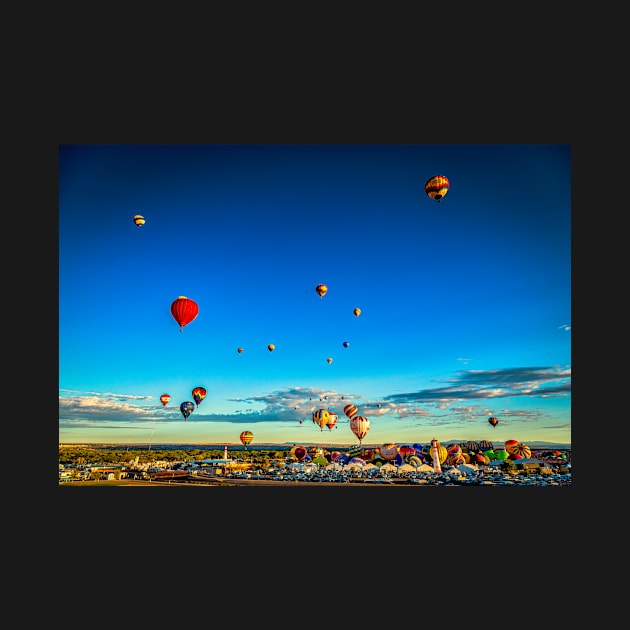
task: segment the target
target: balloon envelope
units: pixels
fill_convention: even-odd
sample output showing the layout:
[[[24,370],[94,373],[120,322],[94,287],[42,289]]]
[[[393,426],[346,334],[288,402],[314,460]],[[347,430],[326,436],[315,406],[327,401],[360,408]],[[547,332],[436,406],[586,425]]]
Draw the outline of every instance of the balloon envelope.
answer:
[[[343,410],[345,415],[350,419],[351,419],[358,413],[358,409],[356,405],[350,404],[349,404],[345,406]]]
[[[356,307],[353,311],[354,314],[357,318],[361,313],[361,309],[357,308]]]
[[[202,387],[195,387],[192,391],[192,395],[195,402],[196,402],[197,406],[199,406],[200,402],[206,397],[207,393],[206,389]]]
[[[344,346],[342,347],[348,348],[350,344],[348,343],[350,342],[344,341],[342,345]]]
[[[438,202],[446,195],[449,189],[450,185],[448,178],[442,175],[437,175],[430,178],[425,184],[425,191],[428,196]]]
[[[318,284],[315,289],[319,296],[322,297],[327,293],[328,289],[328,287],[324,284]]]
[[[270,352],[273,352],[275,348],[275,345],[273,344],[269,344],[267,347]]]
[[[240,433],[240,440],[243,445],[246,446],[252,442],[253,438],[253,432],[247,430]]]
[[[165,407],[171,399],[171,396],[168,394],[163,394],[160,396],[160,400]]]
[[[182,332],[184,327],[198,316],[199,308],[195,301],[184,296],[180,296],[171,303],[171,313],[176,322],[180,325],[180,332]]]
[[[195,408],[195,404],[191,401],[187,401],[180,404],[180,410],[185,419],[191,415]]]
[[[355,415],[350,422],[350,427],[352,431],[355,435],[360,441],[366,436],[370,429],[370,422],[368,418],[359,415]]]
[[[488,417],[488,422],[495,428],[498,423],[498,421],[496,417],[490,417],[489,419]]]
[[[136,214],[133,218],[135,225],[140,227],[141,226],[145,224],[145,217],[139,214]]]

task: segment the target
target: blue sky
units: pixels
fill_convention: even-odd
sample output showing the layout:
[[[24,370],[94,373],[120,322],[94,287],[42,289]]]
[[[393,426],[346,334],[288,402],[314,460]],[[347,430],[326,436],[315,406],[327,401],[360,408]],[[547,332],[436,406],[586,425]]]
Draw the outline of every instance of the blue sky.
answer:
[[[371,423],[363,444],[406,443],[468,439],[571,442],[571,147],[567,145],[59,145],[59,442],[239,444],[240,432],[251,429],[256,443],[358,443],[342,410],[353,403]],[[199,305],[199,316],[181,331],[170,313],[170,304],[182,294]],[[424,182],[437,173],[449,177],[450,191],[439,204],[425,195]],[[207,396],[185,422],[179,408],[199,385],[207,388]],[[340,416],[336,428],[322,430],[311,421],[313,410],[332,409]],[[314,290],[321,282],[330,290],[321,299]],[[146,217],[142,228],[133,223],[135,213]],[[158,400],[164,392],[173,397],[166,407]],[[500,421],[494,429],[487,421],[491,415]]]

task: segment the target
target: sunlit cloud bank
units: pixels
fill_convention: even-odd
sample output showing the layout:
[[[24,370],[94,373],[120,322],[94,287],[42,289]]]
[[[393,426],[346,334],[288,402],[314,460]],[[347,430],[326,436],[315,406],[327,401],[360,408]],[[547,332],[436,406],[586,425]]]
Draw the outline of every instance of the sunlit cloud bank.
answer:
[[[571,369],[554,366],[488,370],[468,370],[457,372],[453,378],[444,379],[444,386],[388,395],[376,400],[353,393],[315,388],[287,387],[277,391],[239,398],[228,398],[227,402],[234,406],[233,412],[225,413],[212,413],[212,403],[205,401],[187,418],[186,422],[227,423],[249,425],[259,423],[296,423],[312,420],[312,413],[320,408],[336,411],[341,424],[349,422],[343,412],[344,406],[351,403],[359,407],[359,413],[372,419],[385,418],[415,426],[428,421],[435,425],[461,425],[478,421],[481,417],[500,414],[502,424],[513,420],[523,422],[540,420],[545,414],[539,409],[531,409],[531,401],[553,398],[568,398],[571,393]],[[157,423],[182,422],[183,417],[177,404],[164,406],[153,396],[104,392],[81,392],[60,390],[59,405],[59,428],[97,427],[148,428]],[[528,404],[518,408],[510,405],[510,401],[528,398]],[[566,424],[552,428],[567,428]]]

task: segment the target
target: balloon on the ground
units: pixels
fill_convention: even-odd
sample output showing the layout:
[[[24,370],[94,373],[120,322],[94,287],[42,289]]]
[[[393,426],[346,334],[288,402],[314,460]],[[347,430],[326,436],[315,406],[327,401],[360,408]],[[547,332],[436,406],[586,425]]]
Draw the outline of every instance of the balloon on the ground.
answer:
[[[504,446],[506,450],[509,454],[513,454],[513,453],[512,449],[519,444],[519,441],[514,439],[509,439],[511,440],[507,440],[504,442]]]
[[[389,461],[395,459],[399,449],[399,445],[394,443],[385,443],[380,446],[379,450],[382,457]]]
[[[531,458],[531,449],[526,443],[519,443],[511,447],[510,455],[518,456],[521,458]]]

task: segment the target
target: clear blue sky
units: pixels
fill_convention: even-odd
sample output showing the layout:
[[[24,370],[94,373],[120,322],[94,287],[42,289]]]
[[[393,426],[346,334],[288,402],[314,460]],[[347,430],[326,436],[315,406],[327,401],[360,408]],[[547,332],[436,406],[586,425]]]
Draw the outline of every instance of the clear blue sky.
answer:
[[[363,444],[475,440],[571,443],[571,146],[565,145],[61,145],[59,151],[59,442],[239,444],[240,432],[250,430],[256,443],[358,443],[342,408],[352,402],[372,424]],[[182,294],[199,305],[199,316],[181,331],[170,313],[170,304]],[[425,181],[438,173],[450,178],[450,191],[439,204],[424,193]],[[207,396],[185,422],[179,408],[199,385],[207,388]],[[313,410],[332,409],[340,416],[336,428],[322,430],[311,421]],[[330,289],[322,299],[314,290],[321,282]],[[146,217],[142,228],[133,223],[135,213]],[[158,399],[165,392],[173,397],[166,407]],[[491,415],[500,421],[494,429],[487,421]]]

